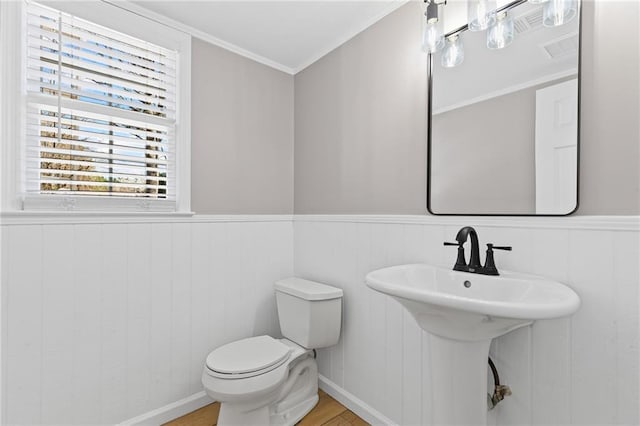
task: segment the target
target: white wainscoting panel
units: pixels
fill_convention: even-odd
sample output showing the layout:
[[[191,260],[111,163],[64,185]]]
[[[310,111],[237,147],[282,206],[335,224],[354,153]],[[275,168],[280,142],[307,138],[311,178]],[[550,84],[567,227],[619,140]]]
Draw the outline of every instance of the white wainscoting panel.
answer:
[[[220,219],[196,217],[177,220],[158,218],[146,222],[139,217],[129,223],[126,218],[100,220],[96,217],[73,224],[64,219],[47,224],[47,219],[19,220],[2,224],[3,332],[3,414],[6,424],[43,424],[76,425],[115,424],[171,404],[202,391],[200,377],[206,355],[217,346],[240,338],[267,333],[279,336],[273,288],[274,280],[293,275],[293,229],[291,219],[245,217]]]
[[[450,267],[455,261],[455,248],[443,247],[443,241],[453,241],[460,226],[475,225],[482,242],[513,246],[513,252],[496,252],[497,268],[549,276],[567,284],[581,296],[582,306],[572,318],[541,321],[494,340],[491,351],[502,381],[512,387],[513,394],[489,413],[489,425],[640,425],[639,400],[639,285],[640,234],[637,217],[616,219],[600,218],[530,218],[520,219],[454,218],[376,217],[297,216],[294,221],[295,275],[341,287],[344,291],[344,322],[340,345],[319,352],[320,373],[344,394],[353,395],[360,405],[370,406],[395,423],[403,425],[431,425],[429,383],[428,335],[420,330],[412,317],[395,301],[366,287],[364,277],[370,270],[401,263],[424,262]]]
[[[2,415],[4,424],[157,424],[205,403],[199,378],[206,354],[213,348],[236,339],[266,333],[279,335],[272,282],[293,274],[344,288],[343,334],[338,346],[318,351],[322,385],[350,408],[376,424],[431,425],[429,337],[397,302],[365,287],[364,275],[371,270],[395,264],[421,262],[452,266],[456,249],[442,246],[465,224],[477,227],[481,241],[514,246],[514,252],[496,252],[497,267],[548,276],[572,286],[582,298],[582,309],[572,318],[538,322],[494,340],[491,351],[503,382],[511,386],[514,394],[489,413],[489,425],[640,425],[639,287],[640,229],[638,218],[450,218],[410,216],[172,216],[4,215],[0,227],[2,250]]]

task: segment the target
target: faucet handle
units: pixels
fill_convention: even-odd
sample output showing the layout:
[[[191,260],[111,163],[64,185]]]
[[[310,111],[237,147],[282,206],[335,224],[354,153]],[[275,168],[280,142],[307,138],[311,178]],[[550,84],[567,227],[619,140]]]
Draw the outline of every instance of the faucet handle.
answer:
[[[457,246],[458,250],[457,251],[457,257],[456,262],[453,269],[459,271],[468,271],[468,267],[466,263],[465,255],[464,246],[463,247],[464,242],[444,242],[443,245],[446,246]]]
[[[484,269],[484,274],[489,275],[500,275],[495,265],[493,253],[493,249],[511,251],[513,247],[509,246],[496,246],[492,243],[488,243],[487,248]]]
[[[488,244],[487,245],[488,249],[504,250],[508,251],[512,251],[512,247],[510,246],[495,246],[494,244],[490,243]]]

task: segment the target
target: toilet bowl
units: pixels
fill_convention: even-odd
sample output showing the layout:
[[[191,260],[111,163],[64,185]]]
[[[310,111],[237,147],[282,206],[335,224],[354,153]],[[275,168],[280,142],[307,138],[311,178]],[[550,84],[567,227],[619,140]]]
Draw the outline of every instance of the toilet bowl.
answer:
[[[314,407],[318,400],[318,371],[313,349],[335,345],[340,335],[342,289],[298,278],[291,278],[276,282],[275,286],[279,320],[284,338],[278,339],[264,335],[239,340],[217,348],[207,356],[202,378],[205,390],[210,397],[221,403],[218,425],[274,425],[287,426],[294,425]]]
[[[222,403],[218,421],[219,425],[283,425],[294,424],[317,404],[317,366],[312,352],[286,339],[277,340],[269,336],[258,336],[231,343],[212,352],[208,357],[203,376],[203,383],[210,397]],[[234,362],[232,356],[233,352],[239,355]],[[224,352],[221,357],[217,351]]]

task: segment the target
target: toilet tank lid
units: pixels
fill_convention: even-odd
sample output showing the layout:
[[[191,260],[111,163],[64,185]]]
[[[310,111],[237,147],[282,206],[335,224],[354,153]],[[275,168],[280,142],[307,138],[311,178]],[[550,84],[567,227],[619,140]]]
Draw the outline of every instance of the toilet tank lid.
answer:
[[[276,281],[274,286],[276,290],[303,299],[313,301],[334,299],[343,297],[343,293],[342,289],[312,281],[296,277],[292,277]]]

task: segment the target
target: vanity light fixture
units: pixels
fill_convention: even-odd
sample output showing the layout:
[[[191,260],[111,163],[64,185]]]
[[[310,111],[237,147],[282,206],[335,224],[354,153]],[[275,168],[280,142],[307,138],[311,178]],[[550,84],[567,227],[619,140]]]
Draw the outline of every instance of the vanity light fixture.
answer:
[[[487,48],[492,49],[501,49],[509,45],[514,39],[515,32],[514,31],[514,25],[513,20],[506,10],[501,12],[496,15],[496,21],[494,25],[490,27],[487,33]]]
[[[434,53],[440,51],[444,46],[444,40],[443,21],[439,15],[439,5],[446,2],[444,1],[430,0],[425,0],[427,5],[423,22],[422,44],[423,50],[429,53]]]
[[[464,58],[464,50],[460,36],[465,30],[476,31],[487,29],[487,48],[492,49],[501,49],[512,43],[515,37],[515,31],[513,19],[508,12],[513,8],[526,2],[543,5],[543,25],[547,27],[559,26],[567,23],[578,15],[578,0],[515,0],[497,9],[496,0],[467,0],[468,23],[443,35],[443,19],[442,12],[439,7],[446,4],[446,0],[424,0],[427,6],[423,23],[422,47],[425,52],[433,54],[445,48],[441,61],[443,67],[448,68],[460,65]]]
[[[487,29],[495,23],[496,19],[496,11],[497,7],[496,0],[467,0],[467,14],[469,25],[469,31],[482,31]]]
[[[441,65],[446,68],[451,68],[459,65],[463,62],[464,58],[464,49],[462,41],[459,34],[454,34],[446,38],[445,47],[441,57]]]
[[[565,24],[572,20],[577,14],[578,5],[577,4],[577,0],[548,0],[544,6],[543,13],[543,25],[547,27],[553,27]]]

